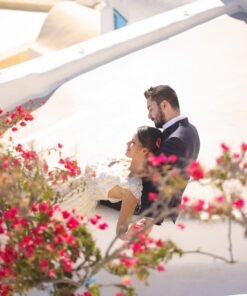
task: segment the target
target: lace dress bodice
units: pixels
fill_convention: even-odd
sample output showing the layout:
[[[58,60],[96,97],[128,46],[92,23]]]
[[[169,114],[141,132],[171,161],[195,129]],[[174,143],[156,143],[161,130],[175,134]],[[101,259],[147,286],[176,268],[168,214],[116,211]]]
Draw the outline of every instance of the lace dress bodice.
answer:
[[[86,178],[86,190],[93,199],[98,200],[106,199],[109,191],[111,189],[115,186],[118,185],[123,188],[130,190],[139,201],[142,191],[142,183],[141,179],[137,177],[133,177],[129,176],[129,169],[130,161],[123,159],[120,160],[105,160],[104,162],[96,163],[87,167]]]
[[[118,202],[117,196],[113,199],[108,199],[108,193],[113,187],[117,185],[123,188],[130,190],[134,196],[138,199],[140,204],[140,199],[142,192],[142,182],[141,178],[129,176],[129,170],[130,162],[125,159],[118,160],[114,159],[105,159],[104,161],[92,163],[87,166],[81,180],[77,180],[78,184],[82,182],[86,183],[84,191],[72,190],[74,191],[68,190],[68,199],[65,195],[65,201],[60,205],[64,209],[76,209],[80,214],[87,215],[92,214],[96,207],[99,200],[103,200],[107,199],[113,202]]]

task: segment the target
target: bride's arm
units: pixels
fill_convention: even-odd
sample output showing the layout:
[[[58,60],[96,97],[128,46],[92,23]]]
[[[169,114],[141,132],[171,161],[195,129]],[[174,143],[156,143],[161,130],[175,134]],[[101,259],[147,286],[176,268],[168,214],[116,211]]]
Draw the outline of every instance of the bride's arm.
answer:
[[[130,190],[126,189],[123,188],[117,185],[116,184],[108,193],[108,197],[110,198],[114,198],[121,199],[122,201],[121,207],[117,224],[116,228],[116,232],[118,236],[122,239],[125,239],[125,234],[128,228],[128,225],[136,207],[138,202],[138,200],[133,194]]]

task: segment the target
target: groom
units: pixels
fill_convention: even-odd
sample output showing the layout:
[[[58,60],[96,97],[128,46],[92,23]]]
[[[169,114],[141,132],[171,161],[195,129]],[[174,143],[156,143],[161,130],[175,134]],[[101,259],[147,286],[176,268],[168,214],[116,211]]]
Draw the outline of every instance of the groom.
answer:
[[[185,186],[179,190],[179,192],[174,193],[169,202],[168,207],[172,213],[170,216],[174,224],[178,216],[178,207],[181,201],[181,197],[185,189],[189,179],[189,177],[186,173],[186,168],[189,163],[198,157],[200,146],[200,139],[196,128],[189,122],[188,118],[180,113],[179,101],[176,93],[169,85],[160,85],[155,87],[151,87],[143,93],[147,101],[148,116],[154,123],[157,128],[162,128],[163,130],[161,143],[159,152],[163,153],[167,156],[172,155],[176,155],[179,159],[174,165],[181,170],[186,181]],[[148,197],[148,193],[154,191],[153,184],[149,181],[144,180],[143,183],[142,202],[139,214],[150,207],[152,203]],[[161,224],[165,218],[163,217],[157,224]]]
[[[196,128],[189,122],[188,118],[180,113],[180,108],[178,98],[176,93],[169,85],[160,85],[155,87],[151,87],[143,93],[146,99],[148,112],[148,116],[154,123],[157,128],[162,128],[163,130],[161,143],[159,152],[163,153],[167,156],[172,155],[176,155],[178,158],[178,162],[174,165],[183,171],[189,163],[197,158],[200,147],[200,139]],[[141,200],[141,205],[140,209],[136,210],[136,214],[140,214],[151,206],[152,204],[148,197],[148,193],[154,191],[155,189],[151,181],[143,180],[143,190]],[[174,224],[178,216],[178,207],[181,201],[181,197],[190,177],[185,174],[184,176],[187,182],[184,187],[178,192],[174,193],[167,207],[171,208],[173,213],[170,216]],[[121,204],[111,203],[107,201],[102,201],[101,203],[112,208],[119,209]],[[157,224],[160,224],[164,221],[165,214]]]

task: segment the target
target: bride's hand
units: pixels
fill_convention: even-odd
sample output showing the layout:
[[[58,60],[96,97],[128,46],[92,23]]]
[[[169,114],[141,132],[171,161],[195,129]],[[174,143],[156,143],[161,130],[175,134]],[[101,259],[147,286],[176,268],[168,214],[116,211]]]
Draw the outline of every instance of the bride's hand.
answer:
[[[151,232],[153,226],[150,222],[150,219],[144,218],[137,222],[132,224],[129,228],[125,234],[125,238],[128,240],[129,240],[138,232],[136,231],[140,231],[140,233],[143,233],[147,235]],[[150,224],[150,226],[146,229],[142,231],[142,227],[143,229],[149,222]]]

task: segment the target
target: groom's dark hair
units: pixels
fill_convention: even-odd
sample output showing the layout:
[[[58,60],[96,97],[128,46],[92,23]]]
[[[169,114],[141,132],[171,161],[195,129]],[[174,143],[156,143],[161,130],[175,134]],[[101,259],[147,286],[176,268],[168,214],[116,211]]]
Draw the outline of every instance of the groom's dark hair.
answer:
[[[150,87],[149,89],[144,92],[144,97],[145,95],[146,99],[150,99],[156,102],[158,105],[164,100],[168,101],[173,108],[179,110],[180,108],[178,98],[176,93],[170,86],[166,85],[161,85],[154,87]]]

